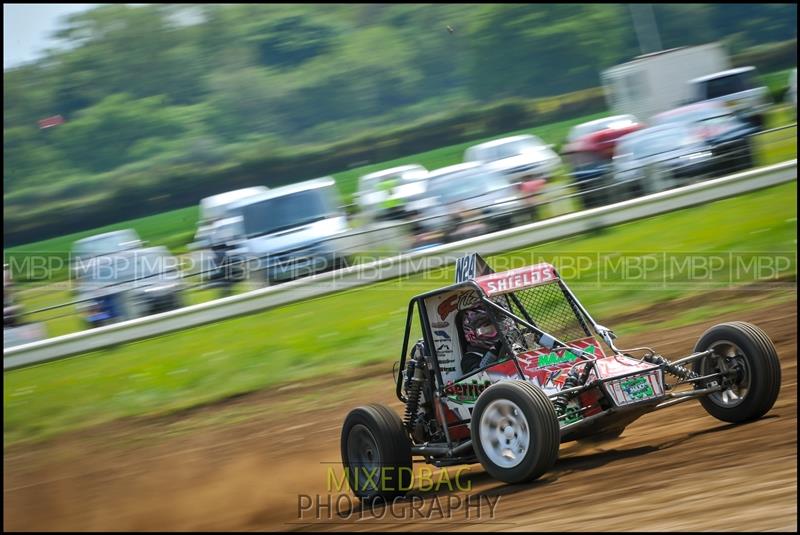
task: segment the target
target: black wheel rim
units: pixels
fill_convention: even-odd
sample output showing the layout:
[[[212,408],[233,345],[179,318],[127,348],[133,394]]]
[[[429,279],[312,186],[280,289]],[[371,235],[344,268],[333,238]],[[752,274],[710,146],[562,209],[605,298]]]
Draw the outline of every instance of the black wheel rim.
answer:
[[[378,491],[376,484],[382,478],[380,473],[381,457],[377,442],[371,431],[364,424],[356,424],[349,430],[347,441],[347,451],[351,485],[354,491],[361,493],[369,493]]]

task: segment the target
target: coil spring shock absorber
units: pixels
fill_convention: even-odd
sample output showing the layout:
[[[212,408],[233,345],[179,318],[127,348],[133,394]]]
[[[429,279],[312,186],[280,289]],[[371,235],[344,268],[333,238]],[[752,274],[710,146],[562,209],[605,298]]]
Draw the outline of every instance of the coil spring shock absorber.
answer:
[[[663,365],[665,371],[678,378],[683,380],[698,377],[700,376],[698,374],[680,365],[671,364],[667,359],[659,355],[649,355],[644,358],[649,362],[659,365]]]
[[[562,416],[566,410],[566,406],[570,398],[569,394],[563,394],[554,398],[553,403],[558,416]],[[567,378],[563,384],[562,391],[580,385],[580,378],[575,368],[570,370]]]
[[[572,367],[562,388],[562,392],[567,389],[586,384],[593,366],[589,363],[584,366],[582,372],[578,372],[577,367]],[[556,397],[553,402],[555,408],[558,416],[564,415],[566,410],[566,406],[570,398],[574,396],[576,393],[568,394],[562,394]]]
[[[421,344],[417,344],[412,352],[412,357],[409,361],[406,373],[406,380],[405,384],[407,401],[405,413],[403,421],[404,425],[409,431],[413,431],[418,409],[420,397],[424,380],[424,366],[423,353]]]

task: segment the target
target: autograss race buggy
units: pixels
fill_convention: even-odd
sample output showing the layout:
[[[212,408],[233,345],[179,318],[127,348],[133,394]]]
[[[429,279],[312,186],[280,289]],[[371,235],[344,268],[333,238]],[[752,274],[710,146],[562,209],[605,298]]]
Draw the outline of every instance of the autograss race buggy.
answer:
[[[479,462],[492,477],[510,484],[538,479],[556,463],[560,443],[585,438],[600,440],[619,436],[627,425],[648,412],[697,398],[708,413],[721,421],[737,423],[760,418],[772,408],[780,389],[781,370],[774,346],[762,329],[744,322],[721,323],[705,331],[690,355],[671,361],[647,347],[620,349],[614,343],[615,333],[595,321],[551,265],[544,263],[495,274],[477,254],[462,257],[456,265],[456,284],[414,297],[410,302],[396,385],[397,396],[405,405],[404,419],[385,406],[372,404],[356,408],[345,418],[341,438],[341,455],[350,487],[359,499],[388,499],[410,491],[412,455],[438,467]],[[415,310],[419,319],[423,337],[407,353]]]

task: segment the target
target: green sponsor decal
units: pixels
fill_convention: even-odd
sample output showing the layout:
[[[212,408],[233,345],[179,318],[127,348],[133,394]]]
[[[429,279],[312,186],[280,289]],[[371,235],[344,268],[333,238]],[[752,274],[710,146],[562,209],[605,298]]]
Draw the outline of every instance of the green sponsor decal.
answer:
[[[563,363],[575,361],[577,359],[578,355],[566,349],[560,357],[556,352],[552,352],[547,355],[540,356],[538,360],[538,367],[550,366]],[[593,355],[595,352],[595,345],[590,345],[583,350]]]
[[[447,386],[445,389],[445,394],[448,399],[457,403],[474,403],[477,399],[481,392],[493,384],[488,379],[481,382],[473,378],[470,382],[455,383]]]
[[[646,377],[638,377],[621,381],[621,387],[626,394],[635,400],[644,399],[655,396],[655,394],[649,382]]]

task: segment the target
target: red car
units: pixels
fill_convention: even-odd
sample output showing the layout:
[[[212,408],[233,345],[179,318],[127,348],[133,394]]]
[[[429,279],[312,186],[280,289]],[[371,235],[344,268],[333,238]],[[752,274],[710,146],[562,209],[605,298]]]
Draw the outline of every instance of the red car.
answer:
[[[589,207],[601,204],[604,199],[603,189],[588,195],[589,191],[602,186],[602,179],[610,169],[610,165],[618,139],[645,127],[632,115],[618,115],[591,121],[574,126],[569,132],[566,143],[562,149],[562,153],[572,170],[572,177],[583,195],[584,204]]]

